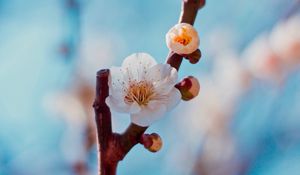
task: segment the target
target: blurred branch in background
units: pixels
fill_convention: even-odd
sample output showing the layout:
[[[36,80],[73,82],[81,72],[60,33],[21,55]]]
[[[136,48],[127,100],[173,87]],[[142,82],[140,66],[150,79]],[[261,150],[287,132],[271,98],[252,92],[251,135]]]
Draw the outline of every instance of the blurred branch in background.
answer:
[[[65,120],[68,126],[65,134],[62,139],[62,150],[64,151],[66,160],[71,161],[70,167],[75,174],[82,175],[89,175],[87,163],[88,155],[95,141],[95,130],[91,119],[92,111],[89,107],[92,103],[94,94],[91,84],[86,80],[80,77],[70,85],[70,88],[66,91],[59,92],[46,98],[46,107],[57,114],[65,117]],[[78,58],[80,54],[81,24],[80,17],[81,19],[82,1],[80,0],[62,0],[62,4],[65,14],[65,28],[63,41],[61,43],[58,50],[62,58],[69,63],[78,62]],[[77,149],[78,155],[71,155],[74,148]],[[79,137],[82,140],[76,143],[73,141],[78,139]],[[75,147],[70,150],[70,146]],[[83,147],[81,145],[83,141]]]
[[[93,124],[92,115],[92,110],[88,108],[93,100],[94,92],[90,85],[82,80],[78,80],[80,84],[73,84],[72,88],[66,91],[59,92],[50,96],[46,100],[46,107],[57,115],[62,116],[66,123],[67,127],[63,137],[61,146],[66,160],[70,165],[73,170],[75,174],[81,175],[88,174],[88,170],[87,163],[89,153],[95,142],[95,129]]]
[[[79,175],[85,175],[90,174],[90,170],[88,166],[88,162],[90,153],[93,149],[96,142],[96,136],[92,106],[95,94],[94,86],[95,84],[93,77],[98,68],[111,65],[115,58],[115,55],[113,50],[116,43],[121,41],[119,37],[117,42],[113,39],[105,36],[99,35],[99,33],[89,33],[86,35],[81,35],[81,22],[82,18],[81,13],[83,8],[84,2],[79,0],[64,0],[63,3],[67,17],[65,25],[66,25],[65,37],[60,47],[60,53],[63,59],[65,59],[70,64],[75,63],[75,67],[72,78],[68,86],[60,91],[49,94],[45,100],[46,107],[57,115],[63,117],[67,125],[67,128],[61,141],[62,150],[66,161],[70,166],[71,171]]]
[[[62,0],[62,4],[65,10],[65,14],[66,18],[65,23],[65,37],[59,47],[59,52],[63,58],[67,61],[71,61],[75,59],[76,58],[78,53],[77,54],[79,44],[80,36],[80,26],[81,28],[80,19],[80,14],[82,9],[81,0]]]

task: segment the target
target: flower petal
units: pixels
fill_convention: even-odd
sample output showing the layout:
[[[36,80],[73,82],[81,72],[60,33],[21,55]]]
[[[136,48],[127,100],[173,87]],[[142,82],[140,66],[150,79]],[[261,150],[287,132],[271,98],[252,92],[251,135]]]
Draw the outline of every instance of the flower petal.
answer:
[[[153,84],[157,93],[162,94],[160,95],[169,93],[176,83],[178,78],[177,70],[169,65],[170,64],[158,64],[149,69],[146,75],[146,79],[151,82],[153,82]]]
[[[129,105],[125,103],[124,102],[124,101],[113,97],[113,95],[112,97],[111,95],[107,97],[105,103],[106,101],[106,103],[109,107],[115,111],[125,113],[138,113],[141,109],[137,103],[133,103]]]
[[[132,103],[130,106],[129,113],[133,114],[137,113],[141,111],[141,109],[140,105],[136,102]]]
[[[160,81],[166,78],[170,78],[175,81],[177,80],[177,73],[176,69],[172,67],[168,64],[158,64],[150,68],[146,75],[147,80],[152,81]]]
[[[178,105],[181,99],[181,95],[180,91],[176,88],[174,87],[168,95],[169,98],[168,98],[166,103],[167,111],[169,111],[175,107],[177,105]]]
[[[150,67],[151,67],[157,64],[154,58],[150,55],[146,53],[135,53],[125,58],[124,62],[123,60],[122,69],[124,74],[128,76],[128,81],[138,81],[138,82],[144,79],[145,75]]]
[[[150,125],[154,122],[163,117],[166,111],[166,106],[158,102],[152,102],[152,103],[150,106],[149,104],[145,107],[142,108],[140,112],[135,114],[131,114],[131,122],[140,126],[145,127]]]
[[[110,89],[117,91],[122,91],[128,86],[128,82],[126,81],[125,80],[124,74],[121,68],[119,67],[112,67],[110,70],[110,74],[109,83]]]
[[[176,83],[174,82],[172,82],[168,79],[163,80],[165,81],[156,82],[154,85],[156,93],[161,96],[165,96],[169,94],[170,92],[174,87]]]

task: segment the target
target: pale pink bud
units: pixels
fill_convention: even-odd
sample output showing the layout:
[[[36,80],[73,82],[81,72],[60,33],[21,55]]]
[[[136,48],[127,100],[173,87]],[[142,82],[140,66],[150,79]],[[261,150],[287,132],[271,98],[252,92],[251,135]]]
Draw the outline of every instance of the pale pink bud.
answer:
[[[166,43],[168,48],[172,51],[178,54],[190,54],[198,49],[200,43],[198,34],[196,30],[192,25],[185,23],[179,23],[170,29],[166,35]]]

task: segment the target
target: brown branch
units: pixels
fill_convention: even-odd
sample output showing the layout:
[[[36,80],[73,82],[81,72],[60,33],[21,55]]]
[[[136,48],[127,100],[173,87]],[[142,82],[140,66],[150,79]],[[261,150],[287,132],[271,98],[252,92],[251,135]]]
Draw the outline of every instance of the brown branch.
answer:
[[[112,165],[114,164],[105,158],[107,157],[105,153],[107,153],[111,147],[109,145],[109,141],[112,136],[111,117],[111,113],[109,107],[106,105],[105,100],[109,93],[108,81],[109,75],[109,71],[108,69],[104,69],[97,72],[96,92],[96,96],[95,101],[93,106],[95,111],[95,117],[97,128],[98,150],[98,157],[100,166],[99,169],[99,174],[104,175],[116,174],[116,165]]]
[[[96,97],[93,107],[94,107],[97,128],[98,144],[99,171],[99,175],[115,175],[118,164],[134,146],[140,142],[140,139],[144,132],[146,131],[147,127],[142,127],[132,123],[129,126],[123,134],[112,133],[111,120],[111,115],[109,107],[105,104],[105,99],[109,94],[108,85],[109,69],[100,70],[97,74]],[[206,0],[183,0],[182,5],[182,10],[179,22],[182,23],[188,23],[193,25],[197,14],[198,9],[204,6]],[[178,70],[182,62],[183,56],[171,52],[167,57],[167,63]]]

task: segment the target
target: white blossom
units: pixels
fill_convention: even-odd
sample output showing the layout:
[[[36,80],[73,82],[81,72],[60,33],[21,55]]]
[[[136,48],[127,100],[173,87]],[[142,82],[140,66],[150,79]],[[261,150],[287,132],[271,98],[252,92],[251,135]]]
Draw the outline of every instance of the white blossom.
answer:
[[[271,47],[270,44],[269,39],[267,35],[262,35],[258,37],[247,47],[242,56],[245,62],[244,62],[247,67],[252,74],[253,75],[257,78],[267,80],[271,80],[279,82],[283,79],[284,75],[284,71],[283,70],[281,61],[278,56]]]
[[[273,30],[270,36],[270,42],[271,46],[282,61],[285,65],[292,66],[293,66],[300,63],[300,15],[296,16],[294,16],[285,21],[279,23]]]
[[[136,53],[126,57],[121,67],[112,67],[110,70],[110,82],[109,80],[110,94],[108,98],[107,96],[106,102],[112,109],[118,112],[129,113],[131,116],[131,121],[140,126],[148,126],[163,116],[168,111],[174,107],[181,100],[181,93],[173,86],[176,84],[178,75],[176,69],[167,64],[157,64],[155,60],[149,55],[145,53]]]

